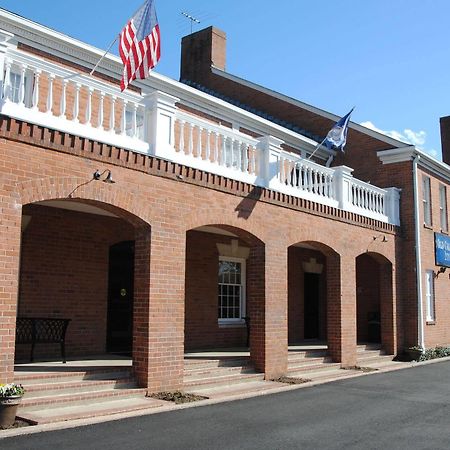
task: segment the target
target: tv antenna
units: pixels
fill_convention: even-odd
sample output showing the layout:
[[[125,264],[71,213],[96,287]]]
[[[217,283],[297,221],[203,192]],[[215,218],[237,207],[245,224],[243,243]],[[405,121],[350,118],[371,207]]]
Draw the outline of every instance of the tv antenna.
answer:
[[[193,23],[200,24],[200,20],[199,20],[188,13],[186,12],[181,12],[181,14],[185,17],[190,20],[191,24],[191,33],[192,35],[193,27]]]

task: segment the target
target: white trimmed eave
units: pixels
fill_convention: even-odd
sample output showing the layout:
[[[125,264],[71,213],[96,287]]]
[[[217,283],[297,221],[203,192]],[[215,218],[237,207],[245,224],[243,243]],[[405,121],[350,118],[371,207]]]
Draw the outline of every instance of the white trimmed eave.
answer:
[[[445,163],[438,160],[421,150],[412,145],[405,147],[377,152],[377,155],[383,164],[392,164],[414,160],[415,156],[419,156],[418,164],[419,168],[425,169],[440,177],[450,183],[450,166]]]
[[[261,92],[288,103],[323,117],[337,122],[341,117],[305,103],[288,96],[272,90],[234,75],[228,73],[213,66],[211,67],[212,73]],[[397,140],[356,123],[349,121],[349,128],[356,130],[384,142],[397,148],[405,146],[405,143]]]
[[[137,80],[133,83],[144,91],[160,90],[180,99],[183,104],[224,120],[238,126],[242,126],[262,135],[273,135],[283,140],[288,145],[311,152],[319,144],[314,140],[285,128],[270,121],[218,98],[153,71],[147,80]],[[32,47],[68,61],[85,67],[91,65],[93,68],[105,51],[8,11],[0,8],[0,28],[14,35],[15,41],[19,41]],[[117,56],[108,53],[96,71],[119,80],[122,74],[122,60]],[[322,149],[315,154],[320,158],[326,159],[330,154],[326,149]]]

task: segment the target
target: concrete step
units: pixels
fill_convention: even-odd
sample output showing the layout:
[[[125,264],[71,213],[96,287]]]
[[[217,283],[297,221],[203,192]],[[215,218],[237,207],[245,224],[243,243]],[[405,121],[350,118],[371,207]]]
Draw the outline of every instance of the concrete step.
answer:
[[[326,357],[328,354],[328,350],[326,349],[315,349],[317,350],[297,351],[288,351],[288,361],[295,360],[305,359],[309,360],[310,359]]]
[[[61,381],[74,381],[97,380],[114,380],[118,378],[132,377],[132,369],[129,367],[113,367],[111,368],[92,369],[84,370],[50,371],[36,372],[15,372],[15,382],[28,386],[35,384],[40,384],[57,383]]]
[[[81,404],[76,404],[70,403],[44,408],[29,409],[25,408],[20,408],[18,412],[18,417],[34,424],[41,424],[100,416],[103,415],[110,415],[141,410],[156,408],[167,404],[167,402],[149,398],[141,397],[139,398],[117,398],[107,401],[102,401],[98,399],[93,399],[89,401],[85,401]]]
[[[309,378],[310,374],[318,372],[324,372],[337,369],[340,369],[340,363],[325,362],[327,363],[307,365],[309,366],[302,366],[298,367],[294,366],[288,366],[288,376],[297,376],[292,374],[298,374],[298,376],[305,378]]]
[[[146,396],[146,389],[133,388],[135,389],[117,389],[99,390],[85,391],[81,390],[72,394],[60,393],[62,394],[28,397],[26,392],[22,400],[21,408],[29,410],[41,409],[45,406],[53,408],[58,405],[66,404],[77,405],[82,405],[92,400],[105,401],[111,401],[119,398],[131,398],[135,397],[142,398]]]
[[[254,371],[249,373],[243,374],[234,374],[232,375],[228,374],[219,376],[209,377],[184,377],[184,388],[187,392],[191,392],[191,389],[202,387],[209,387],[211,388],[226,385],[240,383],[245,383],[251,381],[262,381],[264,378],[264,374],[255,372]]]
[[[190,376],[194,377],[200,377],[219,376],[229,374],[242,374],[254,372],[253,368],[248,365],[246,366],[240,366],[218,367],[211,367],[189,368],[185,368],[184,373],[185,378]]]
[[[331,357],[322,357],[320,358],[303,359],[293,360],[288,360],[288,367],[291,368],[299,368],[313,366],[319,366],[323,364],[333,363]]]
[[[185,358],[184,363],[185,369],[202,368],[212,368],[225,367],[242,366],[246,366],[250,364],[250,358],[246,357],[239,358],[207,358],[193,359]]]
[[[211,399],[225,398],[231,396],[255,393],[262,392],[266,392],[278,388],[284,385],[277,382],[267,381],[250,381],[243,383],[239,383],[228,385],[209,387],[198,387],[194,389],[190,389],[189,392],[195,394],[209,397]]]
[[[76,393],[106,390],[125,389],[136,388],[136,382],[130,378],[124,378],[122,379],[111,380],[65,381],[56,383],[42,384],[37,384],[25,385],[26,395],[27,399],[53,396],[67,394],[72,394]]]
[[[392,361],[392,360],[394,356],[392,355],[362,355],[357,357],[357,365],[362,366],[371,366],[372,364],[376,364],[379,362],[385,362]]]
[[[357,351],[358,353],[362,352],[367,351],[381,350],[381,344],[371,343],[367,343],[363,344],[358,344],[357,347]]]

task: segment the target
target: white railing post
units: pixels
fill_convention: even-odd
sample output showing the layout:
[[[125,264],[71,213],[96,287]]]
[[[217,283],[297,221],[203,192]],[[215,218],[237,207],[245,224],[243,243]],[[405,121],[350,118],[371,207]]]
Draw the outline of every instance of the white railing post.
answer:
[[[259,176],[257,177],[256,184],[260,186],[267,187],[275,189],[280,183],[280,155],[282,151],[281,145],[285,142],[273,136],[265,136],[258,139],[259,142],[257,146],[258,150],[261,152]]]
[[[104,102],[105,94],[104,92],[100,92],[99,95],[99,101],[98,114],[98,118],[97,129],[98,127],[101,131],[102,130],[104,129],[103,125],[104,117]]]
[[[335,198],[339,204],[339,208],[348,211],[352,209],[352,192],[351,181],[353,177],[352,175],[353,169],[346,166],[341,166],[333,168],[335,171],[333,179],[334,183],[334,189]]]
[[[85,125],[91,126],[92,112],[92,96],[94,89],[95,88],[89,87],[87,89],[87,94],[88,94],[87,98],[85,116]]]
[[[80,103],[80,93],[81,85],[80,83],[76,83],[74,87],[75,91],[74,95],[73,114],[73,121],[76,123],[80,122],[78,117],[79,115]]]
[[[151,154],[158,157],[171,160],[175,155],[175,141],[174,137],[176,104],[180,99],[160,91],[156,91],[145,98],[145,102],[150,112],[149,117],[149,123],[147,137]]]
[[[6,102],[11,100],[11,70],[12,62],[9,58],[5,58],[5,63],[4,61],[5,69],[5,74],[4,85],[3,98]]]
[[[400,225],[400,197],[401,189],[396,188],[392,187],[390,188],[386,188],[385,207],[385,213],[388,218],[388,222],[396,225]]]
[[[109,126],[109,131],[114,134],[115,134],[115,112],[116,96],[112,95],[110,98],[110,107]]]
[[[25,107],[25,79],[27,67],[24,63],[20,67],[20,80],[19,87],[18,100],[18,104],[23,107]]]
[[[37,68],[34,73],[34,85],[32,95],[32,109],[36,111],[40,110],[39,109],[39,95],[40,95],[39,91],[40,79],[41,71]]]

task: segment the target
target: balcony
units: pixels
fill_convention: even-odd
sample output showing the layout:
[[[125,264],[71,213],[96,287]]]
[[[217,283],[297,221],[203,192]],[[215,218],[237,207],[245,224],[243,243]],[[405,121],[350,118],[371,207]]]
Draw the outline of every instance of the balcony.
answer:
[[[314,143],[305,143],[305,138],[300,135],[291,137],[299,153],[286,151],[285,141],[276,136],[278,129],[263,122],[259,128],[268,130],[266,136],[253,129],[245,114],[234,111],[233,115],[240,114],[238,127],[227,117],[221,119],[202,111],[202,103],[207,94],[197,92],[192,88],[181,85],[175,93],[172,88],[175,82],[168,83],[164,91],[148,88],[148,92],[120,91],[116,85],[24,52],[3,43],[4,48],[0,48],[0,61],[4,68],[0,73],[1,114],[32,123],[141,153],[154,156],[219,175],[354,213],[390,224],[399,225],[399,191],[395,188],[382,189],[356,179],[352,175],[352,169],[345,167],[328,168],[299,156],[306,153],[305,145],[310,151]],[[180,93],[183,89],[196,98],[196,103],[187,107]],[[264,121],[256,116],[252,120]]]

